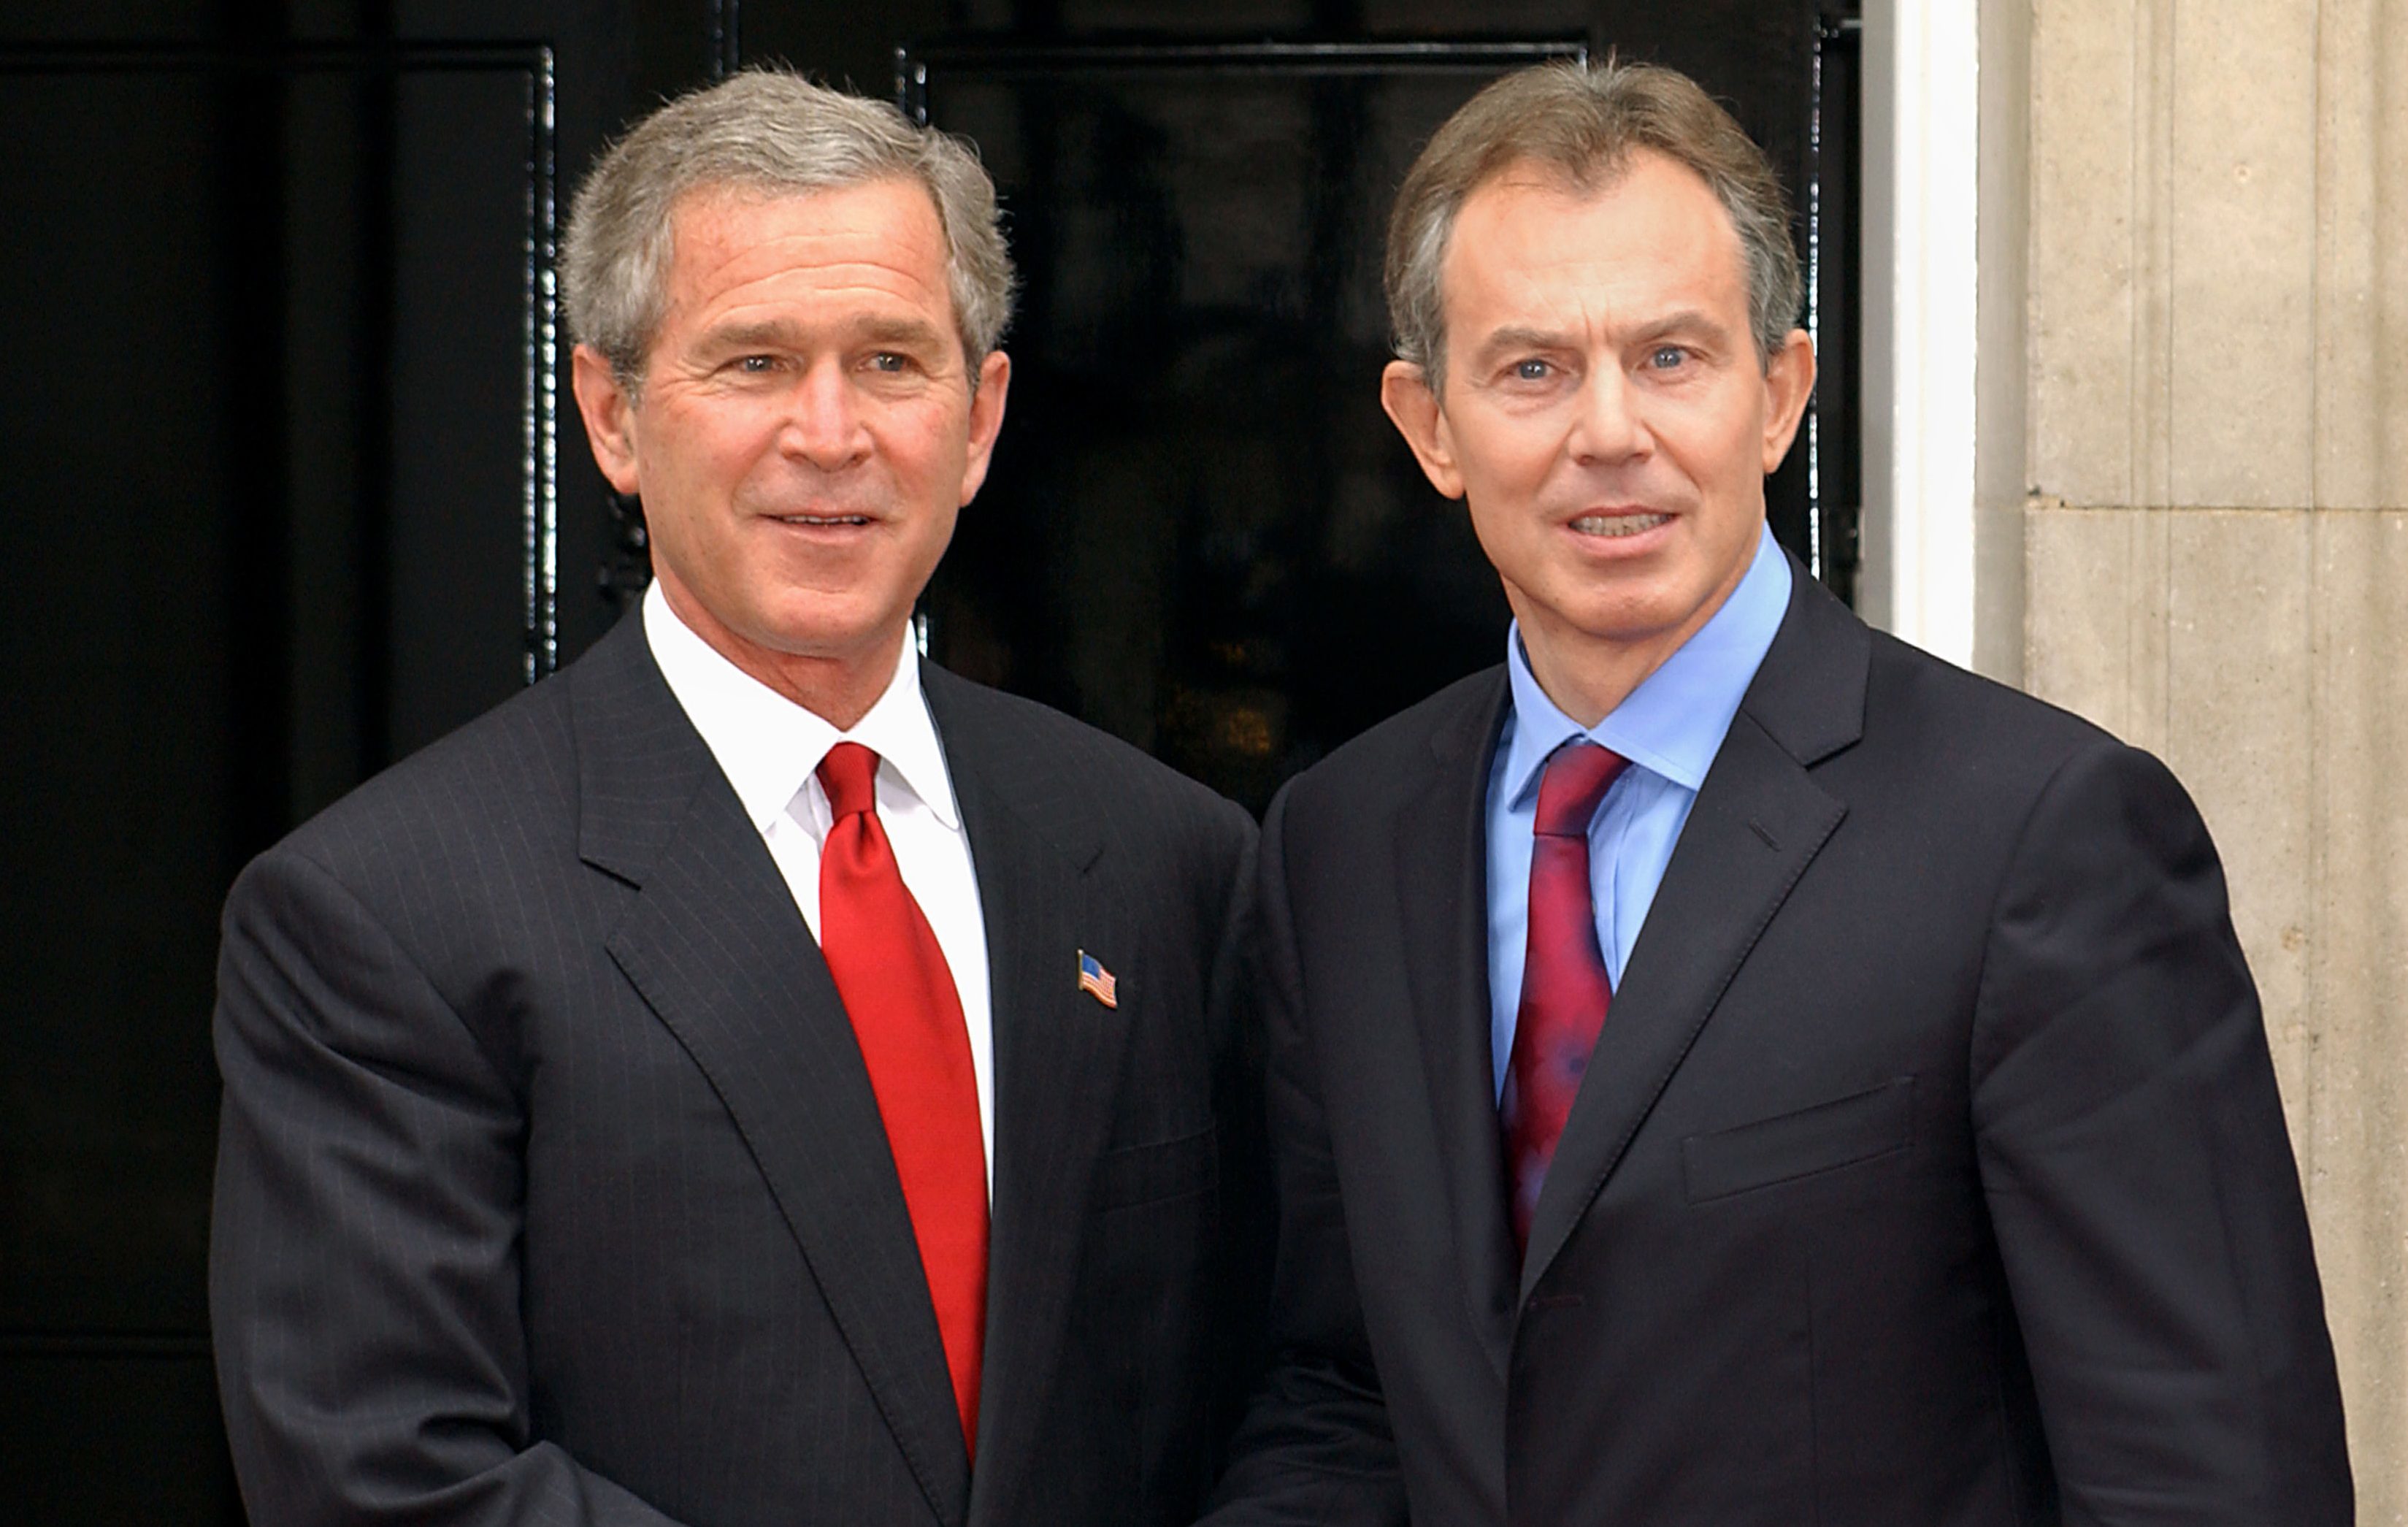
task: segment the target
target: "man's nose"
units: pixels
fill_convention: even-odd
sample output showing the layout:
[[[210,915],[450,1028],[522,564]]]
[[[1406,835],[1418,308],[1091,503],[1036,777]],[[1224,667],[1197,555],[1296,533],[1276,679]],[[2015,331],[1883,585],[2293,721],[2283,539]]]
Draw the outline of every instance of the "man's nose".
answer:
[[[1645,418],[1643,396],[1625,370],[1612,365],[1592,368],[1583,385],[1578,414],[1570,446],[1578,458],[1610,461],[1625,459],[1652,452],[1652,437]]]
[[[827,359],[809,367],[790,393],[780,442],[782,451],[823,470],[834,470],[857,462],[868,454],[869,440],[852,379],[841,365]]]

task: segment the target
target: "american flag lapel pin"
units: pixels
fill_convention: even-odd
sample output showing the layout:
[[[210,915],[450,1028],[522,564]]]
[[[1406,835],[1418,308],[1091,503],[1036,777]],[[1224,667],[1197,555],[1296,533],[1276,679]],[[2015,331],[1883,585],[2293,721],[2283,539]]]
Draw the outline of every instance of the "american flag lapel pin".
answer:
[[[1107,1009],[1116,1009],[1116,979],[1096,958],[1082,949],[1078,951],[1078,987],[1090,995]]]

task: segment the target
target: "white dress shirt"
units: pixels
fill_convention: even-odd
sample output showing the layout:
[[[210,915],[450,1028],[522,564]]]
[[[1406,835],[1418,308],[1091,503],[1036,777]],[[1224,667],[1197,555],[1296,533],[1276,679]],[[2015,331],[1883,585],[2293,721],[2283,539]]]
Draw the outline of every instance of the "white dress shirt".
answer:
[[[844,732],[742,671],[681,622],[655,582],[643,598],[644,634],[668,686],[715,757],[781,873],[813,938],[819,936],[819,856],[833,815],[815,770],[838,741],[856,742],[878,755],[875,804],[905,884],[933,929],[961,1001],[976,1080],[990,1199],[994,1160],[993,1045],[989,971],[982,906],[972,857],[934,723],[924,701],[913,643],[905,640],[896,671],[885,691],[853,727]]]

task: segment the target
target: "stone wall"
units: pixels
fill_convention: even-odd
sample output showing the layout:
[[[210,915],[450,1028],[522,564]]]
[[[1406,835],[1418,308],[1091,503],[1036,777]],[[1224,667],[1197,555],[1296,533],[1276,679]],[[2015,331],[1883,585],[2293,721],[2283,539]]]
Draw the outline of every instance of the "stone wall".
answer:
[[[2018,14],[2029,79],[2024,258],[2024,683],[2165,757],[2199,800],[2228,866],[2239,930],[2257,975],[2313,1220],[2348,1407],[2362,1523],[2408,1525],[2408,0],[1984,0]]]

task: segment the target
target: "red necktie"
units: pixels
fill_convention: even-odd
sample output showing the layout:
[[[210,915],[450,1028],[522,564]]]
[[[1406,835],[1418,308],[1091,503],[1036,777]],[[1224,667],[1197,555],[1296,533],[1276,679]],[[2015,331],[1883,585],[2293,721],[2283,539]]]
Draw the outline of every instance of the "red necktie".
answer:
[[[1588,828],[1609,786],[1627,760],[1592,742],[1575,741],[1558,748],[1546,764],[1537,804],[1528,892],[1526,958],[1516,1027],[1499,1111],[1512,1192],[1511,1216],[1517,1248],[1526,1253],[1536,1203],[1611,1001],[1611,985],[1598,941],[1590,872]]]
[[[817,770],[834,817],[822,851],[820,877],[821,945],[865,1060],[917,1241],[951,1376],[967,1447],[974,1452],[983,1332],[989,1223],[982,1137],[975,1074],[961,1002],[935,933],[902,880],[891,845],[874,810],[875,754],[856,742],[838,742]]]

